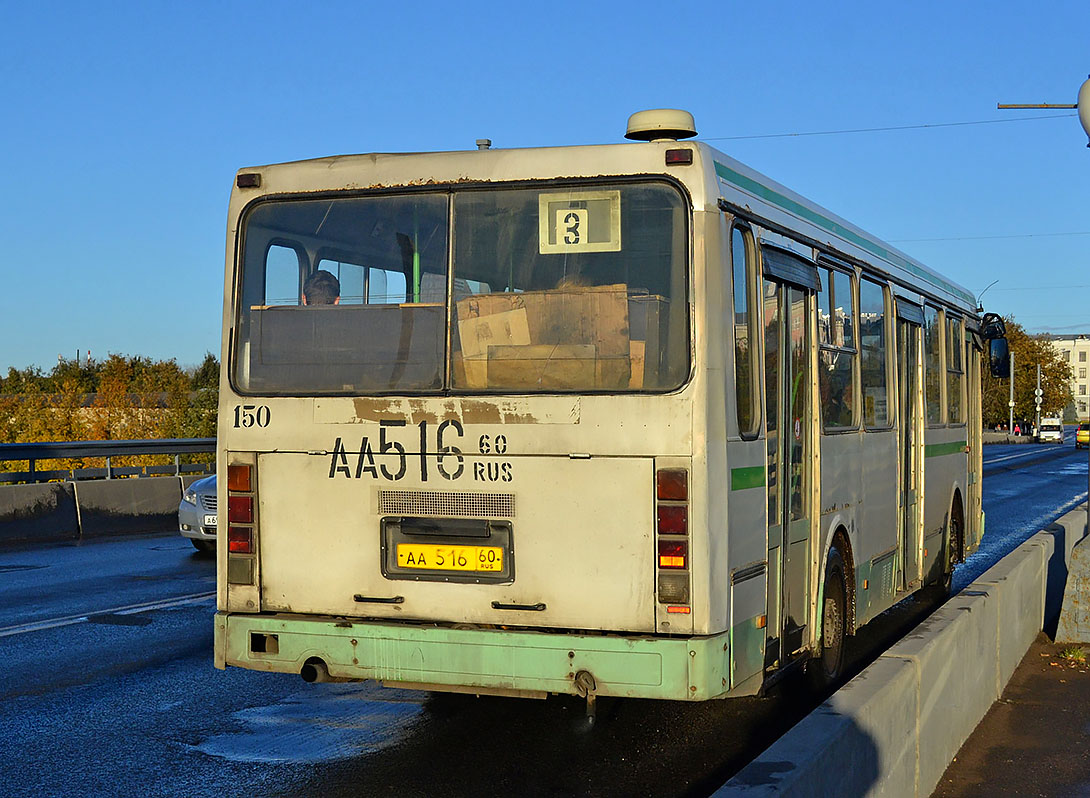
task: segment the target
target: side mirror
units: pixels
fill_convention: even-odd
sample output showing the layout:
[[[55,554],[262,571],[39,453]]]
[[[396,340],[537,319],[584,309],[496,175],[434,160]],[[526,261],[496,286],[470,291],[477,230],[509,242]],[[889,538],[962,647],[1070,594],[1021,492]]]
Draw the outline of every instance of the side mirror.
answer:
[[[989,341],[990,369],[992,376],[999,378],[1009,378],[1010,374],[1010,359],[1007,339],[1003,338],[996,338]]]

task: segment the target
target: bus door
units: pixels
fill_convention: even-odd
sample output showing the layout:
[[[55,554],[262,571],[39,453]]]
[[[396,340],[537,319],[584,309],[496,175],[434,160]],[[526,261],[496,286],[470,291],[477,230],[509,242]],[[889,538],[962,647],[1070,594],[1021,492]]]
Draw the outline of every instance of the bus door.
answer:
[[[770,269],[770,251],[763,251],[765,279],[763,285],[768,496],[767,519],[768,571],[766,667],[781,667],[803,652],[807,642],[808,617],[810,608],[811,523],[810,490],[812,476],[811,416],[811,337],[809,315],[817,279],[816,268],[811,283],[808,272],[794,277],[808,285],[799,285],[777,279],[780,269]],[[784,253],[774,251],[777,261],[789,257]],[[796,265],[805,268],[806,264],[800,260]]]
[[[981,359],[982,352],[977,335],[966,335],[966,376],[968,381],[966,415],[968,436],[969,456],[967,487],[967,504],[969,511],[965,520],[965,555],[975,550],[979,545],[983,534],[982,513],[981,449],[983,428],[980,416],[981,400]]]
[[[922,550],[922,525],[920,493],[923,443],[922,392],[919,377],[921,343],[922,313],[918,307],[898,300],[897,340],[898,386],[897,390],[898,440],[900,471],[899,497],[900,521],[898,538],[899,564],[898,590],[907,590],[921,579]]]

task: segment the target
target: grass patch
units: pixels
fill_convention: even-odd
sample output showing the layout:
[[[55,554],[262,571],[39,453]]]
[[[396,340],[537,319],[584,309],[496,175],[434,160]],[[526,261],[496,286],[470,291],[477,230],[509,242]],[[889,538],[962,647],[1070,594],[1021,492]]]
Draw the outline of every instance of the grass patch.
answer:
[[[1087,650],[1081,646],[1067,646],[1059,651],[1059,656],[1071,663],[1084,664],[1087,662]]]

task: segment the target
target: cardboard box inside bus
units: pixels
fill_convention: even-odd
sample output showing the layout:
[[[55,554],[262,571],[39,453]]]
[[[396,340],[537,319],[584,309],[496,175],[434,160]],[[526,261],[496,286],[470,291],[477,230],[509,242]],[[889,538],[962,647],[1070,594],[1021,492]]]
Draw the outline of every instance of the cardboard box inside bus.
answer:
[[[456,303],[461,357],[455,359],[456,379],[467,387],[500,389],[613,390],[638,389],[644,385],[648,361],[657,370],[666,321],[665,299],[644,294],[630,296],[625,285],[578,287],[544,291],[474,295]]]

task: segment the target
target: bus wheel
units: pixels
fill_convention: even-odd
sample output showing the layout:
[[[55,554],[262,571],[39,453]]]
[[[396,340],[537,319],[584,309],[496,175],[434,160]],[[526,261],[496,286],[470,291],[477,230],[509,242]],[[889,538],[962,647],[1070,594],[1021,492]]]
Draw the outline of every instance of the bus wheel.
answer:
[[[943,544],[942,563],[942,569],[937,580],[925,589],[925,600],[936,607],[945,602],[951,596],[953,572],[962,547],[963,524],[961,514],[960,504],[955,503],[951,511],[948,534]]]
[[[820,650],[812,665],[815,686],[821,688],[832,686],[842,675],[844,668],[844,653],[848,615],[846,569],[843,558],[836,546],[830,549],[826,565],[820,622],[821,626]]]

